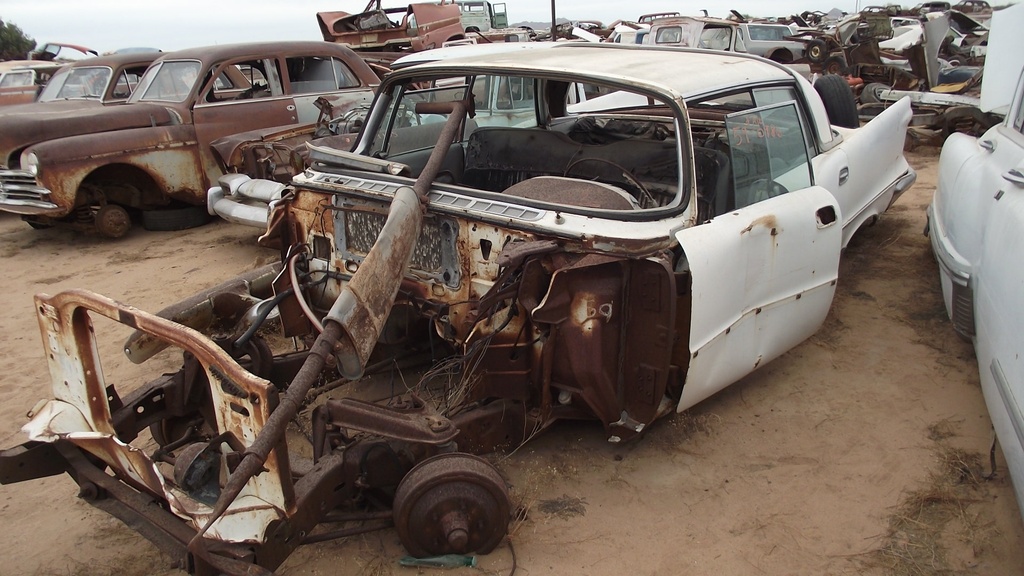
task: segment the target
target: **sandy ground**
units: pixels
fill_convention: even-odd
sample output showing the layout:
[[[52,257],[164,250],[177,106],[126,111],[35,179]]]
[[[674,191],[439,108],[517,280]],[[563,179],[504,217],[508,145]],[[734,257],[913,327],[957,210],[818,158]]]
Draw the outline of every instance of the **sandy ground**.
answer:
[[[909,153],[920,180],[877,225],[858,234],[844,255],[836,299],[825,325],[807,342],[687,413],[658,422],[639,440],[624,446],[608,445],[597,424],[557,425],[515,453],[494,459],[509,481],[521,516],[512,526],[511,543],[454,574],[592,574],[1016,574],[1024,567],[1024,529],[999,451],[995,477],[988,478],[991,428],[981,395],[972,347],[955,336],[943,310],[934,261],[921,231],[935,181],[936,148]],[[32,294],[84,287],[151,311],[277,256],[255,246],[253,231],[221,222],[184,233],[149,233],[137,230],[117,243],[67,231],[34,231],[11,215],[0,216],[1,291],[8,295],[0,317],[6,348],[0,359],[0,446],[19,444],[26,411],[48,394],[48,377],[32,303]],[[167,568],[170,561],[130,529],[76,498],[76,486],[67,476],[0,488],[0,574],[141,576],[182,574]],[[392,529],[301,549],[278,571],[282,574],[407,574],[432,572],[396,566],[403,552]],[[104,370],[128,382],[156,372],[128,365],[117,352],[125,332],[105,325],[100,331]]]

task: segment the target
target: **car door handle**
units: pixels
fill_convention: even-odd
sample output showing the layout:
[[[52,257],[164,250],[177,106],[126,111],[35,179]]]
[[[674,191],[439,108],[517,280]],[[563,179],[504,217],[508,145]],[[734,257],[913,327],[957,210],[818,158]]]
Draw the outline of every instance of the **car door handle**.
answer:
[[[1016,169],[1010,169],[1002,175],[1004,179],[1018,186],[1024,187],[1024,176],[1021,172]]]
[[[839,180],[838,182],[840,186],[846,183],[849,177],[850,172],[848,167],[843,167],[839,172]]]
[[[989,140],[981,140],[978,144],[981,148],[989,152],[995,151],[996,147],[996,142]]]

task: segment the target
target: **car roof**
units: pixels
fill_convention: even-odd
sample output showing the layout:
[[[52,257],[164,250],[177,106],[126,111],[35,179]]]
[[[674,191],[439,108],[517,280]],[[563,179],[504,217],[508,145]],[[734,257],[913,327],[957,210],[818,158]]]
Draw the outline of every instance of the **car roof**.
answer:
[[[162,54],[159,60],[193,59],[208,62],[231,58],[264,57],[275,54],[289,54],[297,52],[343,53],[351,50],[343,45],[322,41],[280,41],[278,42],[260,42],[216,45],[190,48]]]
[[[116,68],[123,65],[135,63],[150,63],[163,54],[155,51],[149,53],[140,53],[112,54],[88,58],[69,63],[64,63],[64,68],[75,68],[93,66],[108,66],[112,68]]]
[[[614,83],[625,83],[663,93],[670,98],[687,98],[752,83],[790,81],[797,73],[773,62],[746,54],[696,49],[605,43],[566,43],[553,43],[549,50],[521,50],[450,58],[424,63],[394,72],[390,78],[400,79],[428,71],[464,73],[477,70],[481,73],[504,71],[514,74],[571,75]]]
[[[417,64],[472,56],[491,55],[502,53],[514,52],[522,50],[545,49],[555,46],[558,42],[490,42],[492,43],[455,45],[416,52],[403,56],[393,62],[392,69],[396,70]]]

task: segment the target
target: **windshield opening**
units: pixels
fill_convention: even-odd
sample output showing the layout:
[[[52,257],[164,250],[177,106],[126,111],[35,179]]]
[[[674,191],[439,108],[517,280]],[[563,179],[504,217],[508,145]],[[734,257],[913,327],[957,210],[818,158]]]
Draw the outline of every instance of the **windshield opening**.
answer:
[[[439,181],[486,193],[502,194],[523,203],[554,204],[566,209],[638,211],[683,205],[685,194],[677,138],[677,119],[670,106],[647,95],[616,86],[509,75],[478,74],[452,76],[395,84],[383,100],[388,108],[369,123],[356,152],[408,166],[412,175],[422,170],[456,101],[472,103],[456,141],[449,144],[449,157]]]
[[[103,97],[112,75],[112,70],[107,67],[78,67],[56,74],[47,85],[39,97],[39,101],[45,101],[75,99],[99,99]]]

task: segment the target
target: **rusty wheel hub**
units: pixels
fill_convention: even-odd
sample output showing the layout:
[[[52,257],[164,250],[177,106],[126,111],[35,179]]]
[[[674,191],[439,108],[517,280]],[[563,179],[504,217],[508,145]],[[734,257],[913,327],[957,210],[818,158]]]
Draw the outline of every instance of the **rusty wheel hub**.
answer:
[[[126,209],[121,206],[113,204],[106,204],[98,209],[95,215],[95,225],[97,230],[100,234],[109,238],[119,238],[125,235],[131,227],[131,219]]]
[[[394,501],[394,522],[401,541],[411,555],[421,557],[446,554],[487,553],[494,549],[506,534],[510,517],[510,502],[505,482],[494,468],[483,459],[463,453],[449,453],[432,457],[420,463],[407,474],[399,486]]]

